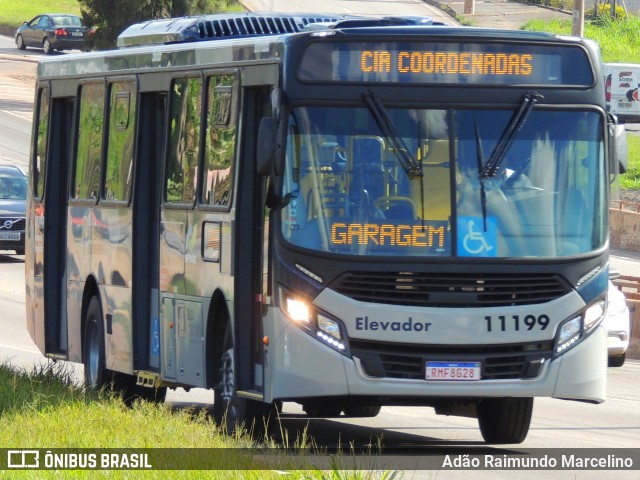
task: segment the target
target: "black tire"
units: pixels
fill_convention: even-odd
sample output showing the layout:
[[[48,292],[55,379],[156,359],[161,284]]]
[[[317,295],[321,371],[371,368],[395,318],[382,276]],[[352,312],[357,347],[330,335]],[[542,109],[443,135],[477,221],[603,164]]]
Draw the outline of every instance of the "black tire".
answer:
[[[49,39],[46,36],[43,40],[42,44],[43,46],[43,50],[45,54],[50,54],[54,52],[54,50],[51,46]]]
[[[608,366],[611,367],[621,367],[624,365],[626,358],[626,352],[624,355],[612,357],[608,357]]]
[[[106,367],[105,356],[104,325],[100,303],[97,296],[93,296],[89,302],[85,318],[85,328],[82,347],[85,385],[88,388],[99,390],[108,383],[108,373]]]
[[[24,50],[26,49],[26,45],[24,42],[23,36],[19,34],[16,38],[16,45],[19,50]]]
[[[518,444],[523,442],[527,435],[531,421],[533,406],[533,398],[506,398],[484,399],[479,402],[477,406],[478,421],[482,435],[486,443],[495,444]]]
[[[351,417],[359,418],[372,417],[376,417],[380,413],[381,409],[381,405],[349,405],[344,408],[344,412],[346,416]]]
[[[245,430],[253,436],[265,436],[273,426],[277,418],[279,409],[277,404],[268,404],[263,402],[240,397],[236,394],[233,335],[229,324],[227,323],[218,362],[218,381],[214,389],[214,396],[213,415],[215,420],[229,436]]]

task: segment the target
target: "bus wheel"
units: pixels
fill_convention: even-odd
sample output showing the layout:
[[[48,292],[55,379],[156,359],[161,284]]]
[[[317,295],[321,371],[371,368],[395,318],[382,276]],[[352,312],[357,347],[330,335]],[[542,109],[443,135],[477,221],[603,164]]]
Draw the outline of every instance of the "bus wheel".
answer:
[[[345,415],[349,417],[374,417],[378,415],[381,410],[381,405],[347,405],[344,409]]]
[[[277,403],[270,404],[237,396],[236,390],[233,337],[230,326],[226,327],[222,351],[219,361],[219,382],[214,389],[214,396],[213,415],[215,420],[225,430],[228,435],[232,435],[244,428],[251,434],[267,433],[274,424],[278,414]]]
[[[529,429],[533,407],[533,398],[490,398],[480,400],[477,406],[477,412],[480,429],[485,442],[493,444],[517,444],[523,442],[527,435]]]
[[[94,295],[90,300],[86,314],[85,323],[85,329],[83,341],[83,359],[85,384],[87,388],[99,389],[105,384],[107,375],[105,366],[104,333],[102,314],[98,298]]]

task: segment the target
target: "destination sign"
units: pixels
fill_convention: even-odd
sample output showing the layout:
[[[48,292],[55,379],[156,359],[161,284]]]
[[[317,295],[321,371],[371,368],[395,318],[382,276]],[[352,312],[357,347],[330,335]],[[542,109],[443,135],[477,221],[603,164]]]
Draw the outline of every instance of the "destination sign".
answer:
[[[306,49],[298,74],[299,80],[307,82],[372,82],[381,83],[396,82],[426,84],[446,84],[485,85],[489,84],[538,86],[543,85],[591,86],[594,82],[593,70],[586,51],[576,45],[539,45],[515,43],[479,43],[475,44],[439,42],[360,42],[348,43],[329,42],[312,44]]]
[[[371,247],[399,247],[441,250],[445,247],[445,242],[447,237],[446,222],[438,222],[431,221],[423,223],[413,224],[367,223],[357,223],[335,222],[331,224],[331,242],[334,246],[343,245],[361,245]]]

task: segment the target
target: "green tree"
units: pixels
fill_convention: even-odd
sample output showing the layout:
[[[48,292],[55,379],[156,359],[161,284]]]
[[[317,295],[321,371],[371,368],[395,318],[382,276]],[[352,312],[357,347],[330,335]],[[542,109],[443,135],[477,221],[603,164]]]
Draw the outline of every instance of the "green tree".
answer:
[[[146,20],[164,18],[168,18],[225,11],[231,6],[238,4],[237,0],[79,0],[83,20],[85,24],[93,27],[97,31],[92,38],[91,47],[95,49],[115,48],[117,36],[129,25]]]

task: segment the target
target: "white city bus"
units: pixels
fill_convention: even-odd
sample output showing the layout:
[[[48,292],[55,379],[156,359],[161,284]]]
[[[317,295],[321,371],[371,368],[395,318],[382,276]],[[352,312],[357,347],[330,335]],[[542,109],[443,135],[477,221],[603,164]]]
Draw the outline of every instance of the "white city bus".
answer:
[[[605,399],[607,356],[603,319],[608,273],[608,191],[621,132],[605,109],[604,87],[597,47],[588,40],[521,31],[489,30],[432,25],[428,18],[368,18],[275,14],[219,15],[152,21],[130,27],[120,36],[117,50],[47,58],[38,65],[26,241],[27,321],[31,336],[45,356],[84,364],[87,385],[98,387],[110,382],[128,395],[161,399],[167,388],[200,387],[214,389],[214,410],[234,425],[286,402],[298,402],[310,416],[375,416],[383,405],[431,406],[439,414],[476,416],[486,442],[521,443],[528,433],[534,397],[550,397],[598,403]]]

